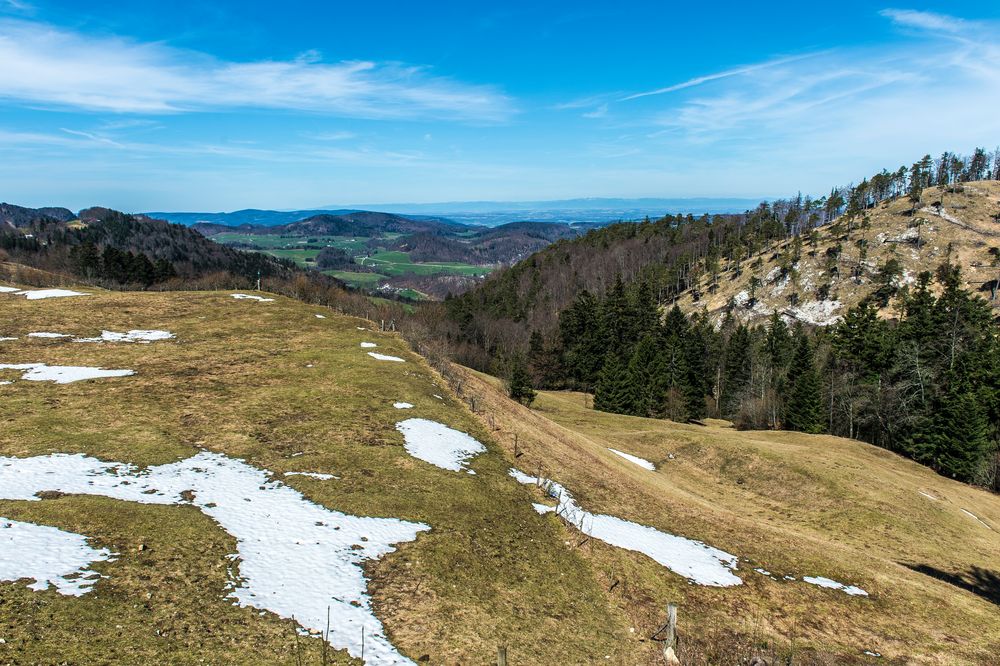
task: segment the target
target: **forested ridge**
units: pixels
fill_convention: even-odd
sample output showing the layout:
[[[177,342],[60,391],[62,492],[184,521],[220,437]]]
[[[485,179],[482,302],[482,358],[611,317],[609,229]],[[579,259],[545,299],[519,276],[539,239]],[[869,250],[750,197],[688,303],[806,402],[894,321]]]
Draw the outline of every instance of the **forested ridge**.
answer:
[[[598,229],[575,241],[562,241],[493,277],[478,289],[446,301],[448,321],[437,327],[455,357],[467,364],[496,371],[498,358],[506,369],[527,367],[532,387],[592,390],[596,410],[685,421],[709,416],[730,419],[742,428],[777,428],[858,438],[908,456],[948,476],[1000,489],[1000,344],[991,304],[965,287],[961,267],[945,260],[933,271],[923,271],[903,290],[887,279],[849,309],[837,325],[820,327],[789,323],[777,310],[763,323],[743,322],[733,306],[715,318],[696,307],[686,315],[674,303],[679,295],[696,288],[711,289],[716,277],[783,243],[782,252],[798,253],[820,229],[862,224],[866,211],[885,200],[905,200],[916,211],[923,190],[1000,177],[1000,154],[978,150],[969,159],[946,154],[936,161],[927,156],[910,167],[881,173],[815,201],[802,197],[765,204],[744,214],[695,218],[674,216]],[[891,322],[879,313],[891,300],[898,315]]]
[[[609,291],[618,277],[627,282],[645,280],[661,305],[684,295],[697,309],[702,299],[719,288],[723,277],[739,277],[762,257],[779,253],[783,272],[790,272],[801,254],[810,250],[820,236],[837,235],[839,242],[829,249],[833,271],[837,269],[838,248],[848,243],[861,245],[859,265],[864,265],[864,237],[856,237],[875,207],[884,202],[905,201],[909,222],[923,222],[915,213],[925,189],[936,187],[955,188],[977,180],[1000,179],[1000,153],[977,149],[969,158],[946,152],[936,160],[927,155],[908,167],[883,171],[852,185],[833,188],[828,195],[815,200],[805,195],[766,203],[739,215],[667,215],[659,219],[615,224],[591,231],[578,239],[561,240],[509,268],[493,273],[482,285],[447,302],[450,318],[459,329],[451,335],[459,345],[468,344],[462,360],[476,365],[476,348],[489,352],[485,356],[526,348],[531,330],[550,335],[557,325],[558,315],[584,289],[601,296]]]

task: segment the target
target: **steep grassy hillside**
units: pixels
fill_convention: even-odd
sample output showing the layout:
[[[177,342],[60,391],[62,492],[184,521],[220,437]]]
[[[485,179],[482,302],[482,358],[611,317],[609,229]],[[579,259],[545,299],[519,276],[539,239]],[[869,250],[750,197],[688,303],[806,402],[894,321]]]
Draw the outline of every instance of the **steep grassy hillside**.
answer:
[[[913,285],[921,271],[933,271],[946,260],[961,267],[966,286],[990,298],[1000,285],[1000,181],[979,181],[948,188],[935,187],[924,190],[918,205],[903,198],[882,203],[853,220],[840,219],[817,230],[814,238],[804,238],[798,251],[792,239],[737,266],[720,272],[716,280],[707,274],[678,300],[685,310],[704,308],[716,314],[733,303],[736,316],[760,319],[775,310],[806,322],[823,324],[832,322],[880,286],[879,270],[894,259],[901,268],[897,274],[886,277],[892,289]],[[883,309],[884,316],[896,316],[895,307]],[[1000,296],[992,301],[1000,313]]]
[[[444,387],[435,373],[398,338],[368,329],[369,323],[277,296],[270,302],[234,299],[229,292],[120,293],[78,287],[89,296],[33,300],[0,292],[0,339],[0,364],[38,363],[134,370],[135,375],[59,384],[24,380],[22,370],[0,369],[0,394],[0,455],[19,459],[61,452],[135,464],[141,468],[175,462],[206,451],[241,459],[302,493],[311,502],[352,515],[390,517],[426,524],[431,529],[366,567],[374,611],[392,643],[407,657],[438,663],[486,663],[505,644],[514,663],[630,663],[627,619],[608,603],[590,562],[564,545],[560,527],[533,512],[527,492],[507,476],[509,464],[486,431]],[[4,519],[53,526],[89,537],[91,546],[117,552],[117,560],[92,565],[103,576],[89,593],[79,597],[28,589],[26,581],[0,583],[0,663],[321,663],[321,638],[296,635],[290,618],[237,605],[227,595],[239,569],[234,538],[192,505],[168,506],[139,504],[99,496],[46,493],[42,501],[0,500],[0,514]],[[470,463],[475,475],[444,470],[408,455],[394,424],[406,418],[428,418],[472,434],[489,449]],[[161,329],[176,337],[150,343],[76,343],[70,338],[28,337],[34,331],[85,337],[134,329]],[[405,363],[375,360],[359,343],[376,343],[375,352],[402,357]],[[286,472],[328,473],[337,479],[282,475]],[[337,651],[332,663],[359,663]],[[412,403],[411,410],[394,409],[394,400]]]
[[[646,640],[659,626],[666,602],[679,602],[682,663],[732,663],[756,653],[810,663],[992,664],[1000,648],[1000,497],[941,477],[922,466],[875,447],[847,439],[786,432],[738,432],[717,421],[706,427],[603,413],[589,409],[590,396],[567,392],[540,392],[532,410],[508,400],[494,378],[458,368],[455,379],[467,399],[473,398],[483,422],[495,426],[494,437],[521,470],[555,480],[567,488],[586,510],[610,514],[701,541],[739,557],[740,586],[721,588],[692,585],[641,555],[582,538],[580,532],[550,514],[551,525],[563,530],[565,541],[594,568],[616,607],[630,618],[632,663],[658,663],[658,646]],[[803,583],[806,575],[824,577],[863,588],[870,596],[855,596]],[[609,447],[642,458],[656,465],[654,473],[614,454]]]

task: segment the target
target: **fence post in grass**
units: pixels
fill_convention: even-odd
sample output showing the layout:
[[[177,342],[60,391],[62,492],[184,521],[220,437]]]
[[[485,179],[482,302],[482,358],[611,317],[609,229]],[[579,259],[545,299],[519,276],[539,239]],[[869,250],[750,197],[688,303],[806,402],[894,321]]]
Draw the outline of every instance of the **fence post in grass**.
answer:
[[[507,648],[502,646],[498,647],[497,654],[497,666],[507,666]]]
[[[680,662],[676,654],[676,641],[677,605],[673,603],[667,604],[667,621],[659,630],[655,632],[651,638],[662,643],[662,651],[665,663],[669,666],[680,666]]]

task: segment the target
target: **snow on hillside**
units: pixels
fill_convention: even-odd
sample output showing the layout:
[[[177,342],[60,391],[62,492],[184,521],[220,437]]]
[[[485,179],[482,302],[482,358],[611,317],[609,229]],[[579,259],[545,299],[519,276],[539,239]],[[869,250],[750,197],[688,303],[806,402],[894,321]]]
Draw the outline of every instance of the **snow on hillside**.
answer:
[[[742,584],[742,580],[732,572],[737,568],[738,557],[700,542],[660,531],[654,528],[607,515],[593,514],[582,509],[567,490],[558,483],[545,479],[539,479],[517,470],[510,470],[511,476],[521,483],[541,485],[549,497],[557,500],[557,505],[533,504],[538,513],[554,512],[585,534],[615,546],[645,554],[663,566],[697,584],[718,587],[728,587]]]
[[[0,581],[34,580],[28,587],[33,590],[44,591],[53,585],[61,595],[80,596],[89,592],[100,578],[100,574],[88,568],[92,563],[103,561],[113,561],[110,551],[104,548],[96,549],[89,546],[84,536],[51,527],[16,521],[0,517]]]
[[[17,370],[22,371],[21,379],[29,381],[50,381],[60,385],[84,380],[104,378],[129,376],[135,374],[134,370],[124,369],[109,370],[101,368],[77,366],[52,366],[42,363],[27,363],[25,364],[0,364],[0,370]]]
[[[485,445],[463,432],[455,430],[435,421],[417,418],[411,418],[396,424],[396,429],[403,434],[406,451],[414,457],[446,470],[455,471],[466,471],[470,474],[475,474],[474,470],[469,470],[466,466],[469,460],[486,451]]]
[[[103,496],[137,503],[166,505],[193,504],[236,538],[239,570],[234,577],[231,595],[241,605],[270,611],[317,632],[325,631],[329,611],[329,643],[359,659],[363,651],[366,664],[413,664],[387,640],[381,623],[372,611],[363,564],[395,550],[394,544],[411,541],[429,525],[390,518],[359,517],[331,510],[307,500],[301,493],[271,478],[270,473],[221,454],[203,452],[185,460],[139,470],[128,464],[101,461],[84,455],[55,454],[28,458],[0,457],[0,499],[39,501],[37,493],[46,491]],[[43,539],[17,538],[18,560],[41,561],[53,557],[44,551],[56,537]],[[94,553],[80,550],[81,557],[55,559],[66,574],[87,564]],[[28,571],[27,565],[6,566],[11,575]],[[41,577],[49,574],[39,568]]]

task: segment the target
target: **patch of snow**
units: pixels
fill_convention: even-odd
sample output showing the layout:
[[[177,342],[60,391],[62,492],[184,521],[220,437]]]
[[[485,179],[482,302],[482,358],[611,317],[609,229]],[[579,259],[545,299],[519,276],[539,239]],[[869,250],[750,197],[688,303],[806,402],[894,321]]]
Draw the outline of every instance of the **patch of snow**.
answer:
[[[376,343],[368,342],[361,342],[359,347],[366,348],[376,348],[377,344]]]
[[[361,326],[355,328],[360,331],[363,331],[368,330],[364,327],[359,327]]]
[[[425,419],[413,418],[397,423],[395,427],[404,437],[406,451],[414,457],[444,469],[454,471],[467,471],[471,474],[475,473],[464,465],[472,458],[486,451],[486,447],[466,433],[448,427],[440,423]]]
[[[368,352],[368,355],[377,360],[383,361],[404,362],[404,359],[395,356],[385,355],[379,353],[373,352]]]
[[[742,584],[742,580],[733,573],[738,563],[738,557],[697,541],[659,531],[654,528],[607,515],[592,514],[579,507],[569,492],[558,483],[545,479],[539,479],[512,468],[509,474],[521,483],[541,485],[550,497],[557,500],[557,506],[553,507],[543,504],[533,504],[538,513],[554,512],[585,534],[620,548],[645,554],[663,566],[697,584],[718,587],[728,587]]]
[[[58,384],[66,384],[82,380],[115,377],[129,376],[136,373],[132,370],[123,369],[109,370],[92,367],[66,366],[49,366],[43,363],[29,363],[27,364],[0,364],[0,370],[8,369],[24,371],[21,379],[31,381],[51,381]]]
[[[50,332],[31,332],[33,333],[28,333],[28,337],[53,339],[71,337],[67,334],[58,333]]]
[[[21,295],[25,296],[27,300],[40,300],[42,299],[81,296],[85,296],[90,295],[84,293],[62,289],[41,289],[37,290],[21,290],[13,292],[16,295]]]
[[[17,337],[0,337],[0,342],[7,341],[14,341],[18,339]]]
[[[613,448],[608,447],[608,450],[617,455],[633,463],[634,464],[650,471],[655,471],[656,469],[654,464],[647,460],[621,451]]]
[[[326,319],[326,316],[321,314],[316,314],[315,317],[319,319]]]
[[[88,343],[113,342],[138,343],[147,344],[156,341],[160,341],[175,338],[174,334],[167,331],[157,330],[130,330],[125,333],[121,333],[104,330],[99,337],[85,338],[76,338],[73,342]]]
[[[968,515],[988,529],[992,529],[992,527],[976,515],[969,511],[961,507],[961,511]]]
[[[880,653],[868,650],[864,650],[863,654],[868,655],[866,656],[871,656],[880,658],[882,656]]]
[[[762,575],[766,576],[771,577],[771,573],[766,570],[762,568],[755,568],[754,571]]]
[[[937,501],[938,498],[928,493],[921,490],[922,491],[918,491],[918,493],[930,499],[930,500]]]
[[[429,525],[396,519],[362,517],[345,514],[308,501],[301,493],[278,481],[271,480],[268,472],[223,455],[204,451],[185,460],[139,470],[130,465],[99,460],[82,455],[57,454],[20,459],[0,457],[0,499],[36,501],[41,491],[96,495],[140,503],[166,505],[193,504],[236,539],[240,575],[230,595],[237,605],[270,611],[295,621],[314,634],[324,631],[330,613],[329,643],[357,658],[361,655],[363,631],[365,662],[371,664],[413,664],[393,647],[373,612],[362,565],[393,551],[396,543],[411,541]],[[14,552],[23,559],[25,552]]]
[[[60,594],[70,596],[80,596],[89,592],[100,577],[98,573],[88,568],[94,562],[111,560],[111,552],[104,548],[96,549],[89,546],[84,535],[67,532],[54,527],[10,520],[0,516],[0,581],[35,580],[27,586],[34,591],[43,591],[53,585]]]
[[[14,293],[19,291],[19,289],[14,287],[9,287],[0,285],[0,293]]]
[[[859,587],[847,585],[843,584],[825,577],[813,576],[804,576],[802,580],[810,584],[825,588],[833,589],[842,591],[851,596],[868,596],[867,592]]]
[[[267,298],[256,295],[245,294],[241,293],[236,293],[231,295],[233,299],[242,300],[254,300],[260,302],[272,302],[276,299],[271,298]]]
[[[443,400],[444,399],[441,395],[435,394],[433,394],[433,397],[439,400]]]
[[[309,472],[284,472],[284,477],[295,476],[303,476],[323,480],[338,479],[340,478],[331,474]]]
[[[411,403],[403,402],[394,402],[393,407],[397,409],[410,409],[414,407]]]
[[[9,385],[13,384],[13,382],[11,381],[0,381],[0,386]]]

